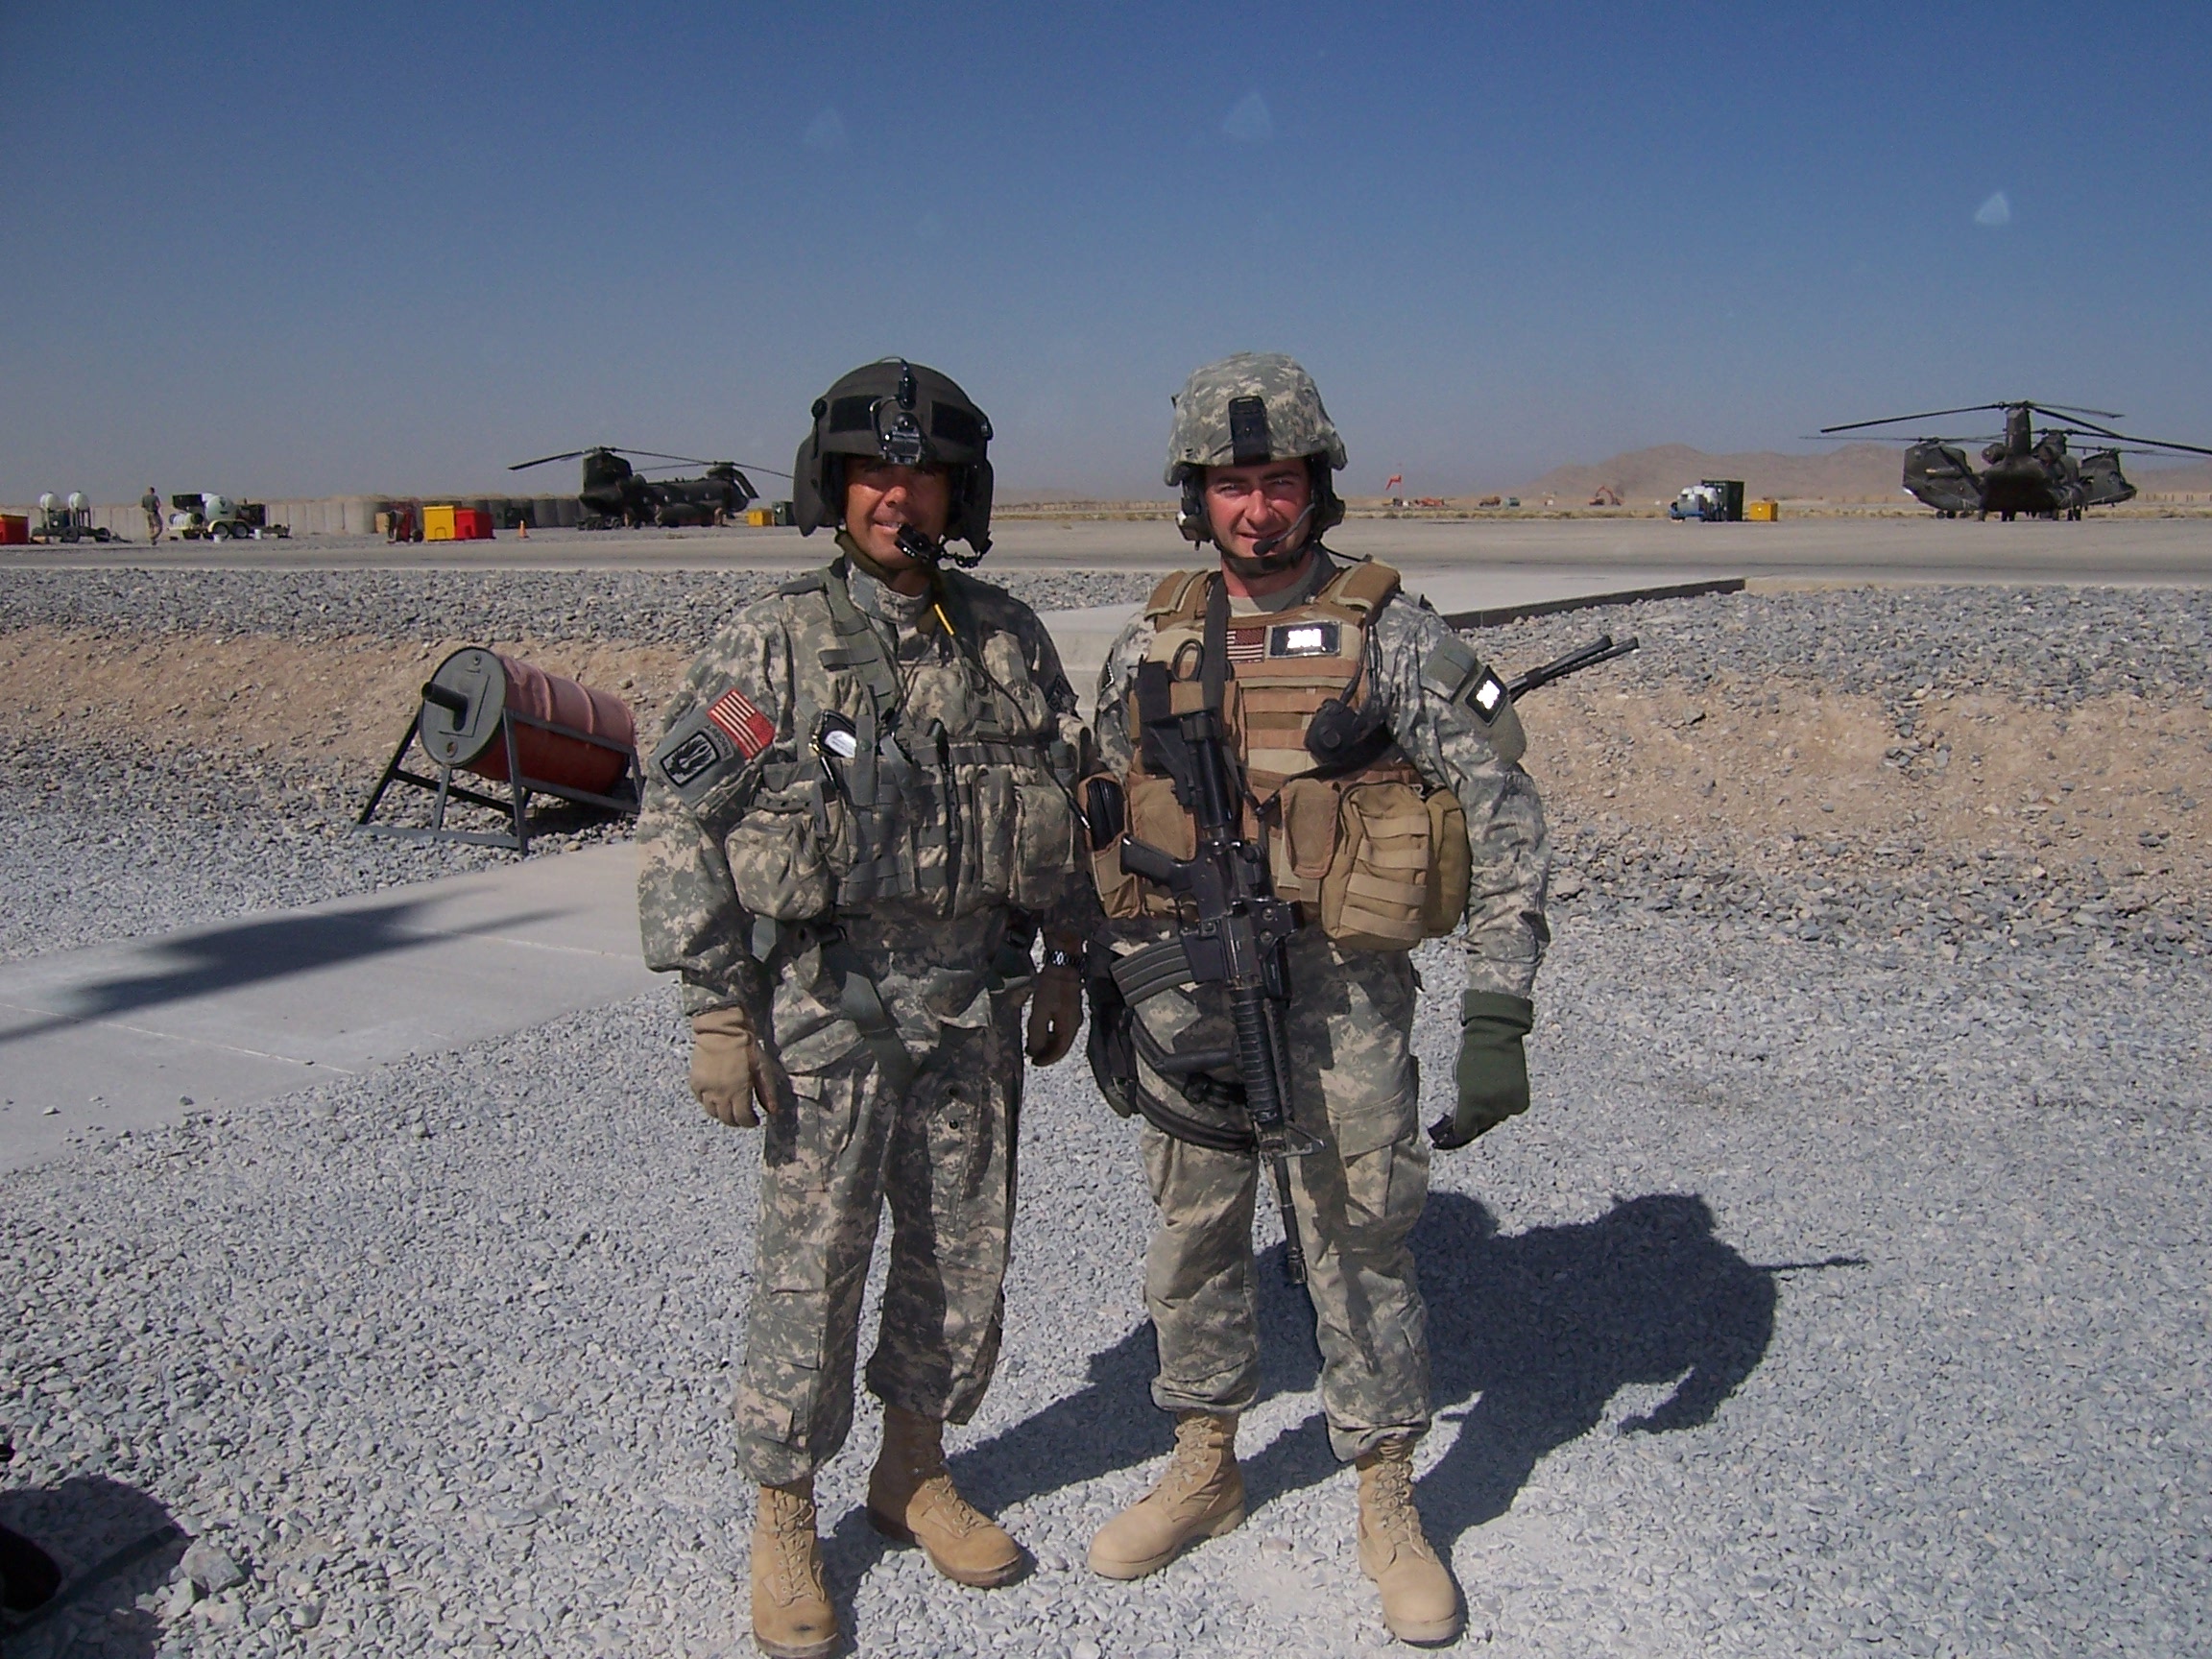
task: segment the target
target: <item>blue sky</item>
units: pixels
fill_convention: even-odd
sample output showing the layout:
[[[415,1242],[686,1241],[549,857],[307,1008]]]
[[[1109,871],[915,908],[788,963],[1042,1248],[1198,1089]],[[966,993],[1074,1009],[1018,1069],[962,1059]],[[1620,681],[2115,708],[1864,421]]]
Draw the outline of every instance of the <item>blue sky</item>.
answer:
[[[1779,448],[1826,421],[2020,395],[2123,409],[2149,434],[2212,443],[2212,7],[879,7],[113,5],[14,0],[0,9],[0,219],[14,246],[0,275],[0,499],[72,488],[129,498],[147,483],[266,494],[497,488],[507,462],[596,441],[788,466],[811,397],[853,363],[897,351],[952,373],[993,416],[1004,486],[1157,494],[1170,394],[1197,362],[1239,349],[1288,349],[1311,367],[1349,443],[1356,493],[1399,471],[1421,493],[1503,484],[1648,443]],[[528,476],[571,489],[566,467]]]

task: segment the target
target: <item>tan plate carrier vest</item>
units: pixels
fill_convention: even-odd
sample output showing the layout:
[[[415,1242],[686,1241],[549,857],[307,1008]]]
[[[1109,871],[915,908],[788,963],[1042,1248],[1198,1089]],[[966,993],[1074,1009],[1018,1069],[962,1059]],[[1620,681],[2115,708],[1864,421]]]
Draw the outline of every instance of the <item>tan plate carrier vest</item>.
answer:
[[[1315,712],[1334,697],[1363,709],[1375,693],[1366,666],[1370,619],[1399,591],[1399,574],[1367,561],[1343,567],[1305,604],[1279,612],[1230,616],[1221,714],[1245,781],[1244,835],[1265,840],[1274,890],[1344,949],[1402,950],[1457,928],[1467,902],[1470,855],[1464,810],[1450,788],[1432,788],[1393,746],[1358,770],[1326,777],[1305,744]],[[1214,571],[1173,574],[1158,585],[1145,610],[1156,633],[1144,660],[1167,665],[1175,712],[1200,709],[1206,606]],[[1146,771],[1133,689],[1125,712],[1136,753],[1126,781],[1127,834],[1183,859],[1196,852],[1196,823],[1175,798],[1172,779]],[[1121,870],[1118,838],[1093,854],[1093,875],[1109,917],[1175,916],[1173,896]]]

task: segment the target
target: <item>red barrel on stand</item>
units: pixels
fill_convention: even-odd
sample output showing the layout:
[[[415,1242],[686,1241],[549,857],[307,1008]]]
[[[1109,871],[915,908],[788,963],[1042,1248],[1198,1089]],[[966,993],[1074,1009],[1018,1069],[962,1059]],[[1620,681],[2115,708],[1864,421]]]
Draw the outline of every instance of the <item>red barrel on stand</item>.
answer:
[[[607,795],[624,777],[637,732],[632,711],[622,699],[480,646],[459,649],[441,663],[425,685],[418,728],[419,741],[432,759],[494,781],[511,782],[501,714],[516,714],[516,746],[521,771],[531,781],[597,795]],[[569,729],[565,732],[543,730],[531,719]],[[603,740],[597,744],[570,732]]]

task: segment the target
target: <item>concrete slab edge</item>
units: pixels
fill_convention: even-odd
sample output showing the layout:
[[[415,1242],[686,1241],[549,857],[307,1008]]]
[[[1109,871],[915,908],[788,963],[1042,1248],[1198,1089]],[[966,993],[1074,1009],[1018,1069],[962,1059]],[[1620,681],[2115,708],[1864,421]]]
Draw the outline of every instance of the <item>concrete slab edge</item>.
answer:
[[[1747,579],[1732,577],[1602,592],[1493,608],[1442,613],[1444,621],[1456,630],[1495,626],[1518,620],[1582,610],[1651,601],[1743,591]]]

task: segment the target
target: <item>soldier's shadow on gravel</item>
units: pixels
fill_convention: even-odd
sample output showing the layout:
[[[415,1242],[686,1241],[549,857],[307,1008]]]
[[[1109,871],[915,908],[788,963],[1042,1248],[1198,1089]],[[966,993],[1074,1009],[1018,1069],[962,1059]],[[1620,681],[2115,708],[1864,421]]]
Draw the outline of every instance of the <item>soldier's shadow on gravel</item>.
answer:
[[[1861,1265],[1855,1258],[1779,1266],[1752,1263],[1716,1236],[1711,1209],[1695,1194],[1651,1194],[1621,1200],[1596,1220],[1502,1237],[1488,1209],[1462,1194],[1433,1193],[1413,1238],[1428,1312],[1436,1416],[1458,1421],[1455,1442],[1419,1485],[1425,1519],[1439,1544],[1504,1513],[1544,1455],[1599,1427],[1613,1397],[1626,1385],[1671,1385],[1671,1393],[1648,1410],[1619,1425],[1623,1432],[1664,1432],[1701,1427],[1763,1359],[1772,1335],[1778,1276],[1800,1267]],[[1155,1359],[1151,1330],[1142,1326],[1091,1359],[1084,1388],[960,1456],[961,1480],[986,1506],[999,1506],[1133,1466],[1166,1450],[1171,1426],[1148,1399]],[[1312,1389],[1319,1370],[1310,1312],[1302,1293],[1284,1284],[1279,1246],[1259,1263],[1264,1396]],[[1318,1414],[1243,1457],[1251,1506],[1331,1478],[1338,1469]]]
[[[103,1477],[80,1475],[51,1487],[0,1489],[0,1525],[31,1540],[54,1558],[63,1575],[60,1588],[46,1603],[28,1613],[0,1615],[0,1639],[10,1659],[46,1659],[50,1656],[92,1651],[111,1659],[151,1659],[162,1641],[158,1618],[136,1607],[137,1599],[163,1586],[188,1543],[164,1505],[145,1492]]]
[[[521,913],[464,928],[432,930],[410,925],[422,901],[401,900],[360,909],[327,914],[292,915],[237,924],[147,945],[142,953],[152,961],[153,971],[73,986],[61,1014],[0,1033],[0,1046],[80,1021],[100,1019],[312,972],[344,963],[439,944],[455,934],[490,934],[543,919],[547,912]]]

